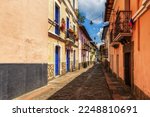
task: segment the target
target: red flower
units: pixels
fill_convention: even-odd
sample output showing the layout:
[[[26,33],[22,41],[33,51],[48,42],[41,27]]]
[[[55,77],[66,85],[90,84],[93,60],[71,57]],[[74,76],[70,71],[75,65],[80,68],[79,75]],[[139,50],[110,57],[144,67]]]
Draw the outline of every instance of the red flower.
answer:
[[[64,18],[62,18],[61,24],[60,28],[62,32],[63,31],[65,30],[65,25],[66,27]]]

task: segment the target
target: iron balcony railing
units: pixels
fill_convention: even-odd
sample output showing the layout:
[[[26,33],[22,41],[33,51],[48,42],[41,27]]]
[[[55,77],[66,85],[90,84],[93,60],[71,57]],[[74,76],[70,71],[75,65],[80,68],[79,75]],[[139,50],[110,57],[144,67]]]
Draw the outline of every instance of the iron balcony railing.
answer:
[[[90,51],[90,47],[88,46],[84,43],[82,45],[82,50],[85,50]]]
[[[119,11],[116,17],[116,21],[114,25],[114,38],[116,38],[117,37],[119,33],[130,33],[130,30],[129,21],[131,17],[131,11]]]
[[[75,42],[75,37],[74,33],[70,33],[67,29],[66,34],[66,38],[69,39],[70,39],[70,42],[71,40],[74,44]]]

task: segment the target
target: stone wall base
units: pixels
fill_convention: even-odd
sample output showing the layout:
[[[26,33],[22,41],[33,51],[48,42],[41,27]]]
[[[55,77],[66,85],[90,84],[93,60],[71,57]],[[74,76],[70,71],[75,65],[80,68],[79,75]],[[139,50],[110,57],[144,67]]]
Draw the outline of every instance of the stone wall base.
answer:
[[[0,98],[1,100],[6,99],[4,100],[16,98],[17,97],[23,94],[38,88],[47,84],[47,64],[0,64]]]
[[[66,62],[62,62],[62,75],[66,74]]]
[[[52,80],[54,77],[54,64],[48,64],[48,80]]]

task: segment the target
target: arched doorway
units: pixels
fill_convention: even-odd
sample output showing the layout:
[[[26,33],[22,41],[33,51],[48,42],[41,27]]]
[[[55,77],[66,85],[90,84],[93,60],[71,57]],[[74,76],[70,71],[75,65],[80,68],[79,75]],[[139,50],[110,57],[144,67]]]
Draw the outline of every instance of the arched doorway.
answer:
[[[60,75],[60,46],[56,46],[55,49],[55,76]]]

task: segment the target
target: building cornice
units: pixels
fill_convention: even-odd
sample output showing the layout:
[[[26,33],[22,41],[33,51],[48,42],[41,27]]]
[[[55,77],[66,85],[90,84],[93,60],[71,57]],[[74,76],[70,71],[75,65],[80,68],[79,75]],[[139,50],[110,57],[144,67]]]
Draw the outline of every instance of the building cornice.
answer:
[[[109,21],[111,15],[113,10],[114,2],[116,0],[107,0],[105,4],[106,8],[105,6],[105,16],[104,21]]]
[[[138,10],[132,17],[132,18],[134,22],[140,17],[149,9],[150,9],[150,1],[148,0],[143,0],[142,5]]]
[[[83,34],[87,37],[89,41],[92,41],[91,36],[90,38],[89,34],[86,29],[85,26],[81,25],[79,27],[81,31],[82,29]]]
[[[66,7],[69,11],[72,16],[72,18],[73,16],[76,21],[77,22],[78,22],[77,17],[74,10],[73,9],[73,8],[69,0],[67,0],[69,4],[69,6],[67,5],[66,0],[62,0],[62,1]],[[71,9],[69,7],[70,5]]]

